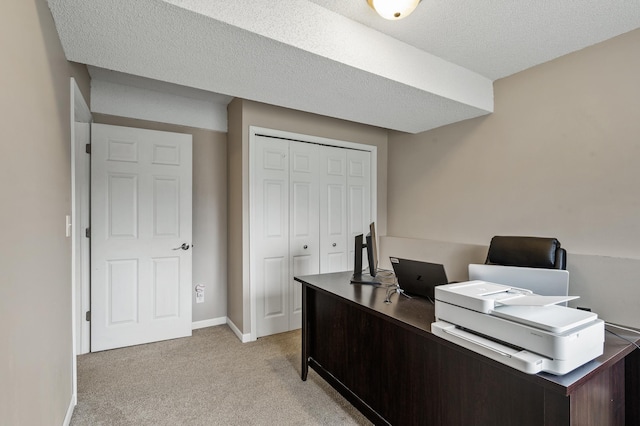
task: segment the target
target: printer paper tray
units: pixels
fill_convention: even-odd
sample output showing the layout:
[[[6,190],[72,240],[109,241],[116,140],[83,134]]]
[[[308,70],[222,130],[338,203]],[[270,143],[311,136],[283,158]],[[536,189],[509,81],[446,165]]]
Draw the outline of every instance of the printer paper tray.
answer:
[[[444,321],[433,322],[431,326],[433,334],[480,354],[499,362],[529,374],[535,374],[543,370],[545,366],[550,360],[540,355],[523,350],[518,350],[488,339],[468,332],[458,328],[454,325]]]

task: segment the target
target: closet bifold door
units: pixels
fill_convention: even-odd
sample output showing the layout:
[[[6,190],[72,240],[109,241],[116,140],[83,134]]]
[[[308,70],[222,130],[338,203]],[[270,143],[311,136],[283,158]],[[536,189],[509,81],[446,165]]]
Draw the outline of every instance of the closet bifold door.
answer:
[[[320,172],[319,176],[320,192],[320,273],[327,273],[348,270],[348,255],[349,249],[347,245],[348,236],[347,217],[347,157],[345,149],[323,146],[320,152]]]
[[[348,232],[349,236],[347,241],[348,253],[347,259],[348,263],[348,270],[353,270],[354,264],[354,240],[356,235],[361,234],[366,235],[369,231],[369,226],[372,220],[371,191],[371,153],[367,151],[351,150],[345,150],[347,157],[347,206]],[[363,258],[363,267],[368,267],[366,254]]]
[[[329,147],[321,147],[320,156],[320,269],[321,273],[339,272],[353,269],[354,253],[354,239],[357,234],[368,234],[372,216],[371,197],[371,152]],[[364,259],[366,267],[366,255]]]
[[[348,270],[353,267],[353,235],[367,232],[371,218],[371,169],[369,152],[256,135],[251,164],[251,236],[252,268],[251,285],[255,290],[256,337],[260,337],[300,328],[302,315],[302,287],[292,277]]]
[[[255,256],[254,275],[251,280],[256,292],[257,337],[283,332],[289,330],[289,279],[290,271],[289,238],[289,141],[259,136],[255,145],[255,158],[251,191],[254,211],[253,229],[251,231],[252,243]]]
[[[319,145],[307,143],[291,141],[289,147],[290,162],[289,167],[290,193],[289,219],[290,239],[290,267],[288,296],[289,300],[289,330],[300,328],[302,316],[302,286],[293,280],[294,276],[310,275],[319,273],[319,228],[318,155]]]

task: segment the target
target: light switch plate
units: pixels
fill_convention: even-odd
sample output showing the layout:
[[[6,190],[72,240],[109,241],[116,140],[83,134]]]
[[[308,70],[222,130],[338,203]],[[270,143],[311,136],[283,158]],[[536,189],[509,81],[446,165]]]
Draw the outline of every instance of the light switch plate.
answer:
[[[70,215],[66,215],[65,218],[65,233],[66,237],[71,237],[72,229],[71,217]]]

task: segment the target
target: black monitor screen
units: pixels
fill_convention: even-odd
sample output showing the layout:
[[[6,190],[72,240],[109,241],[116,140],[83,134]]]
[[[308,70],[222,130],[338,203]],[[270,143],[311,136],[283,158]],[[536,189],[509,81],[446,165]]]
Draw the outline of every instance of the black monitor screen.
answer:
[[[363,238],[364,238],[363,234],[355,235],[354,258],[354,277],[359,277],[362,273],[362,251],[365,246],[363,243]]]
[[[377,242],[376,235],[375,224],[373,221],[370,225],[370,231],[367,237],[367,251],[370,275],[375,276],[377,272],[378,259],[377,250]]]
[[[379,284],[375,279],[377,271],[377,244],[376,239],[375,224],[371,222],[369,233],[364,237],[362,233],[355,236],[354,257],[354,273],[351,283],[370,284]],[[363,264],[362,260],[364,247],[367,249],[367,258],[369,266],[369,274],[363,274]],[[364,241],[366,237],[366,245]]]

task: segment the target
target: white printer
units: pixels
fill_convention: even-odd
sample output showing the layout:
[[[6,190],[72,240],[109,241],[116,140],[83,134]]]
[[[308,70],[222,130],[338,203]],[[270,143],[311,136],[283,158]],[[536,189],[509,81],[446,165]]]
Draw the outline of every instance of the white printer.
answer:
[[[575,297],[539,296],[528,290],[484,281],[469,281],[435,287],[435,321],[431,326],[432,332],[438,336],[505,364],[527,373],[533,374],[543,371],[558,375],[565,374],[601,355],[604,347],[604,322],[594,313],[556,305]]]

